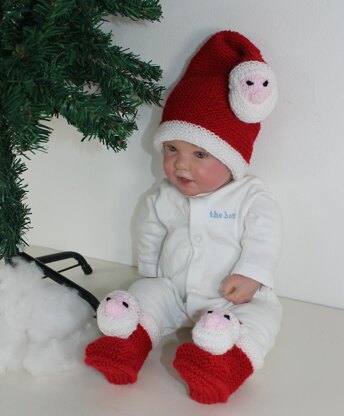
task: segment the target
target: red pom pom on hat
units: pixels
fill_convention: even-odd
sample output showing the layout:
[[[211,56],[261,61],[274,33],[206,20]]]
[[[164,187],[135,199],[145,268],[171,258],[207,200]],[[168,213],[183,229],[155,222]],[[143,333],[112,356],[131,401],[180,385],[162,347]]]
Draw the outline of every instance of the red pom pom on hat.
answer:
[[[264,61],[259,50],[249,40],[239,33],[230,31],[222,31],[212,36],[201,48],[192,59],[185,73],[170,94],[166,102],[163,113],[161,123],[156,133],[154,142],[156,147],[160,149],[163,142],[171,140],[183,140],[205,149],[231,169],[235,180],[244,175],[250,161],[255,140],[260,130],[260,123],[274,108],[277,98],[277,86],[276,79],[272,71]]]

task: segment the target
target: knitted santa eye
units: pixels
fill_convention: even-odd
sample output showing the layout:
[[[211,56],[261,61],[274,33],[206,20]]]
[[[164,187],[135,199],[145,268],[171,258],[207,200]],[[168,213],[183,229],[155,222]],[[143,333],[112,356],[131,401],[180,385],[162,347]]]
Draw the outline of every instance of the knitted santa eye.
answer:
[[[256,123],[265,119],[272,111],[276,103],[278,94],[276,78],[270,67],[266,63],[255,61],[247,61],[238,65],[230,72],[229,81],[229,100],[231,108],[238,119],[247,123]]]

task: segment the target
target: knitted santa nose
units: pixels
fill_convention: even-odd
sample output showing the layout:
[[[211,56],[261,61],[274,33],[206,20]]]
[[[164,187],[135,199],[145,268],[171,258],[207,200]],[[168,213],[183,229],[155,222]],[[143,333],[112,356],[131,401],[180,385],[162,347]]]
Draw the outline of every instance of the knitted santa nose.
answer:
[[[254,143],[260,129],[260,122],[268,116],[275,106],[277,98],[277,88],[276,79],[271,69],[264,61],[259,50],[247,39],[239,33],[228,31],[222,31],[214,35],[209,39],[192,59],[184,75],[173,90],[166,102],[163,113],[161,124],[157,131],[154,142],[156,147],[160,149],[163,142],[173,140],[183,140],[205,149],[227,166],[232,172],[234,179],[238,179],[244,175],[250,161]]]

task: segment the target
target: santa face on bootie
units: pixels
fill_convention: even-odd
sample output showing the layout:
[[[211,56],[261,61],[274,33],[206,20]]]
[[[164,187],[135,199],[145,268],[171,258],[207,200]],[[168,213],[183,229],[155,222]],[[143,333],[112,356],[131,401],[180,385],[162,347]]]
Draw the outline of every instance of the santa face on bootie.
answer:
[[[254,366],[246,351],[243,331],[237,318],[226,310],[209,311],[203,315],[193,329],[192,334],[194,343],[185,343],[177,349],[174,366],[188,385],[190,397],[196,401],[206,404],[210,404],[227,401],[230,395],[240,387],[249,376],[253,374]]]
[[[152,321],[144,315],[136,298],[127,292],[121,291],[115,291],[106,296],[99,306],[97,313],[97,319],[99,328],[105,335],[88,345],[85,352],[85,363],[103,373],[109,382],[115,384],[124,384],[133,383],[137,380],[137,376],[152,347],[159,341],[159,334]]]

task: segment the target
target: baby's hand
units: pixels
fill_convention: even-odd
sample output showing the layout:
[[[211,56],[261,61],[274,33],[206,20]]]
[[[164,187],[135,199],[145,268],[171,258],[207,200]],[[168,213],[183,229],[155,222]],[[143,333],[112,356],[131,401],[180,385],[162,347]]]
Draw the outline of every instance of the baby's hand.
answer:
[[[226,277],[223,281],[220,287],[220,292],[223,297],[234,304],[240,304],[249,302],[252,298],[256,292],[261,286],[261,284],[253,279],[244,276],[239,274],[234,274]]]

